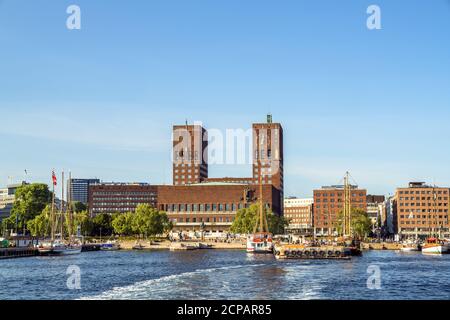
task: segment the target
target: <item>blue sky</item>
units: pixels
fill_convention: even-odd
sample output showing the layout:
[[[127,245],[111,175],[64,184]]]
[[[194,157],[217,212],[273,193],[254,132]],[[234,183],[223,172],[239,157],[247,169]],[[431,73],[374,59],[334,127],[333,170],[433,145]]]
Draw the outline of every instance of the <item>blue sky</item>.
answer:
[[[353,1],[185,0],[116,1],[98,0],[47,1],[0,0],[0,185],[5,185],[11,175],[16,180],[23,178],[23,169],[29,170],[28,180],[50,183],[50,170],[71,170],[74,177],[97,177],[106,181],[147,181],[153,183],[171,183],[171,125],[178,123],[202,121],[206,128],[249,128],[252,122],[264,121],[267,111],[284,126],[285,137],[285,195],[310,196],[313,189],[323,185],[339,183],[346,170],[350,170],[356,181],[372,193],[389,194],[412,179],[450,186],[450,150],[447,145],[450,134],[450,0]],[[247,176],[251,174],[250,166],[210,166],[210,176]],[[82,30],[66,29],[66,8],[71,4],[80,5],[82,17]],[[382,30],[368,30],[366,9],[372,3],[381,7]]]

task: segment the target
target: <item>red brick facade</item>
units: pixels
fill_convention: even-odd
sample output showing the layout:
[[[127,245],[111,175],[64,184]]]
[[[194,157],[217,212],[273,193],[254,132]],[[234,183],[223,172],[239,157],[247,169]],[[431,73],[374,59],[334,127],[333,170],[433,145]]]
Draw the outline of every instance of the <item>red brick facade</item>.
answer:
[[[323,187],[322,189],[314,190],[314,226],[316,234],[332,234],[336,232],[335,225],[340,211],[343,210],[344,200],[344,186],[333,186],[331,187]],[[354,208],[359,208],[367,211],[366,195],[367,191],[364,189],[358,189],[356,186],[351,191],[351,206]]]

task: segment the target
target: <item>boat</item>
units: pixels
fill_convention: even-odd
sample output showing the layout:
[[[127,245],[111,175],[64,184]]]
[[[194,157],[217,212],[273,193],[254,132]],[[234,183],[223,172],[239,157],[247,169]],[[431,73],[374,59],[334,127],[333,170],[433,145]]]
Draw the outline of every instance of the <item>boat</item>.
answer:
[[[177,242],[179,243],[172,243],[169,248],[171,252],[172,251],[179,251],[192,250],[196,250],[200,248],[196,245],[194,245],[182,243]]]
[[[430,232],[430,234],[426,241],[422,246],[422,254],[439,255],[449,253],[450,245],[445,241],[440,239],[440,230],[436,231],[432,225],[430,220],[428,220],[428,225]],[[435,186],[433,186],[433,192],[432,190],[433,198],[434,208],[433,212],[437,212],[437,195],[435,190]]]
[[[418,243],[413,241],[407,241],[403,242],[400,248],[400,251],[405,252],[413,252],[420,251],[420,247]]]
[[[105,251],[116,251],[121,249],[120,244],[118,241],[114,240],[109,240],[105,243],[101,244],[100,250]],[[134,250],[134,247],[133,248]]]
[[[256,232],[256,233],[249,235],[247,239],[247,252],[250,253],[272,253],[273,251],[273,243],[272,234],[268,232]]]
[[[51,227],[51,236],[50,240],[43,241],[36,247],[40,255],[69,255],[80,254],[82,250],[82,244],[80,240],[76,238],[71,234],[72,228],[68,228],[68,240],[64,239],[64,215],[66,212],[68,219],[68,225],[72,227],[72,223],[71,198],[71,192],[70,187],[67,191],[66,206],[66,210],[64,210],[64,171],[62,174],[62,193],[59,224],[60,222],[60,229],[59,238],[57,239],[55,235],[58,221],[55,211],[55,187],[57,184],[57,179],[53,170],[52,174],[53,192],[50,221]],[[69,181],[71,179],[69,173]]]
[[[318,246],[316,245],[294,244],[282,244],[280,245],[275,245],[274,250],[275,258],[278,259],[334,259],[347,260],[351,259],[351,254],[344,246],[330,245],[322,245]]]
[[[259,253],[266,254],[273,253],[273,235],[269,232],[266,214],[265,215],[263,204],[262,176],[261,172],[259,175],[260,179],[260,184],[259,219],[255,226],[253,234],[249,235],[247,238],[247,242],[246,249],[247,253]]]
[[[439,238],[431,237],[426,240],[426,241],[422,246],[422,253],[425,254],[436,254],[438,255],[442,254],[449,253],[449,245],[443,241],[438,239]]]

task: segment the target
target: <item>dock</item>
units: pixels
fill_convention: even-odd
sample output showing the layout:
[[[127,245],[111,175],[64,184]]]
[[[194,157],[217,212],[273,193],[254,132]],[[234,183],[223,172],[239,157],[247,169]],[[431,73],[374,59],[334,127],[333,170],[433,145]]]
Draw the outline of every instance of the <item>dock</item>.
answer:
[[[16,248],[12,247],[14,248],[1,248],[0,251],[0,259],[9,259],[16,258],[29,257],[36,256],[39,254],[37,249],[36,248],[28,247],[22,247]]]

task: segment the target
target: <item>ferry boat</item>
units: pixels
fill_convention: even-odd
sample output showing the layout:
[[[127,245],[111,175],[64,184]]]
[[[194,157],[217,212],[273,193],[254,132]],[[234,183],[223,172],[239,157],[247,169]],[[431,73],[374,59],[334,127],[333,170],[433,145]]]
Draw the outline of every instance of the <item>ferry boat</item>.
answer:
[[[248,236],[247,241],[247,252],[250,253],[272,253],[274,245],[273,244],[272,234],[268,232],[258,232]]]
[[[427,239],[426,243],[423,244],[422,249],[422,253],[425,254],[438,254],[438,255],[442,254],[449,253],[449,245],[443,241],[433,237],[431,237]]]

